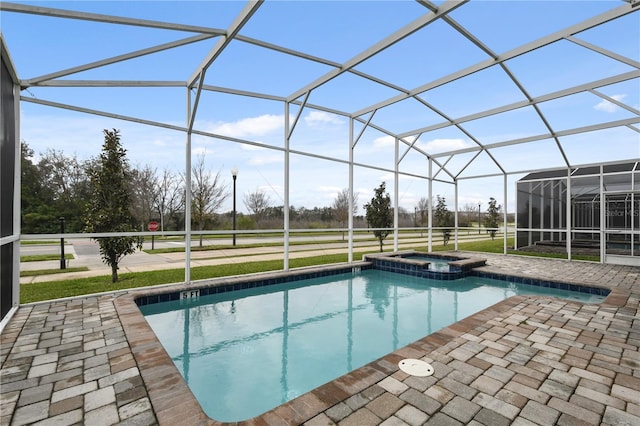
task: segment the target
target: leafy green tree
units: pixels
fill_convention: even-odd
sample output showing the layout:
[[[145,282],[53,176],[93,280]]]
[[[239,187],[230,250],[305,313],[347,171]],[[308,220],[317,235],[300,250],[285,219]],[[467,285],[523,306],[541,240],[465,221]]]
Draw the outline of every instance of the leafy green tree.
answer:
[[[94,233],[105,232],[129,232],[134,231],[133,220],[131,213],[130,174],[125,149],[121,146],[119,131],[115,129],[111,130],[104,130],[105,139],[100,156],[94,164],[88,171],[92,191],[85,217],[86,231]],[[111,267],[112,275],[112,282],[118,282],[118,265],[124,256],[134,253],[137,249],[142,247],[142,239],[135,236],[120,236],[118,237],[103,237],[95,238],[99,245],[101,257],[105,263]]]
[[[391,200],[389,195],[386,191],[385,182],[382,182],[379,187],[374,190],[375,194],[369,203],[364,205],[366,220],[370,228],[390,228],[393,223],[391,204]],[[378,238],[380,246],[380,252],[383,252],[383,241],[388,235],[390,231],[386,229],[377,229],[373,231],[374,235]]]
[[[436,207],[434,213],[434,226],[437,228],[441,228],[443,239],[443,245],[447,245],[449,241],[451,233],[451,229],[450,228],[453,224],[453,214],[447,208],[446,201],[444,197],[437,195],[437,202]]]
[[[53,206],[56,212],[56,221],[60,216],[65,218],[65,228],[67,232],[80,232],[84,226],[83,217],[83,211],[90,196],[89,179],[86,172],[91,166],[90,161],[82,161],[74,154],[69,156],[58,150],[49,148],[41,156],[38,166],[45,187],[53,194]]]
[[[501,209],[501,205],[497,205],[497,201],[492,197],[491,197],[488,205],[487,212],[484,219],[484,224],[493,240],[495,237],[499,223],[499,213]]]
[[[21,144],[21,232],[26,234],[33,233],[54,233],[58,231],[58,216],[54,204],[54,194],[44,183],[46,179],[43,176],[40,168],[32,160],[34,156],[34,152],[24,140]]]

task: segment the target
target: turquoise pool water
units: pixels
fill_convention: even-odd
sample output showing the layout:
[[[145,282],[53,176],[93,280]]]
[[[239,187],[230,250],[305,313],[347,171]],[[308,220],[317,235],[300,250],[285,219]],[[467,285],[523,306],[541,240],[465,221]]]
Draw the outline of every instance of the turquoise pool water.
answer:
[[[405,257],[408,259],[429,261],[430,263],[428,269],[439,272],[449,272],[449,263],[448,265],[449,260],[437,257],[430,256],[424,255],[413,254]]]
[[[518,284],[478,277],[471,277],[450,281],[432,280],[377,270],[365,270],[359,273],[351,273],[205,296],[190,300],[158,303],[140,306],[142,312],[207,414],[215,420],[232,422],[251,418],[401,347],[511,296],[527,294],[550,295],[590,303],[602,302],[603,296]]]

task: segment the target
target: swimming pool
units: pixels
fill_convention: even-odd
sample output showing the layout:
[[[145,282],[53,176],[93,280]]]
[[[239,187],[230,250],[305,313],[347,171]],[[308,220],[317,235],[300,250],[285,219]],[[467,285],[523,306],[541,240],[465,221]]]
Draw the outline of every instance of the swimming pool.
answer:
[[[512,282],[472,276],[453,281],[432,280],[373,269],[259,287],[161,303],[152,303],[139,307],[207,414],[218,421],[238,421],[251,418],[390,352],[506,298],[519,294],[541,294],[570,298],[588,303],[601,301],[604,296],[519,284]]]

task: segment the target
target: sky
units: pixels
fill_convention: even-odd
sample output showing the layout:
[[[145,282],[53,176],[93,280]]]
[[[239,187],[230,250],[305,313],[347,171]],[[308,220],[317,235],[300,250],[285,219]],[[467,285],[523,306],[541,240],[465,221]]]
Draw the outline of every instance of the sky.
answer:
[[[490,196],[514,211],[516,181],[527,169],[565,167],[563,153],[572,165],[640,159],[640,79],[637,75],[596,89],[539,103],[546,125],[532,105],[479,119],[464,119],[469,115],[594,81],[637,71],[640,60],[640,13],[635,12],[574,36],[583,44],[567,38],[504,63],[525,91],[518,87],[501,66],[495,66],[429,89],[419,96],[434,109],[410,97],[375,112],[370,122],[392,134],[413,134],[405,138],[424,151],[434,155],[477,145],[512,141],[554,131],[567,134],[559,137],[560,146],[551,138],[474,153],[437,158],[451,174],[434,169],[437,178],[447,181],[459,175],[459,207],[482,204],[485,210]],[[290,205],[309,208],[329,206],[349,181],[349,116],[312,108],[317,105],[349,114],[360,113],[363,120],[370,119],[369,107],[487,60],[489,56],[441,19],[355,66],[356,71],[391,83],[391,88],[352,73],[344,73],[311,92],[290,139]],[[278,52],[234,39],[206,72],[206,85],[287,97],[429,11],[424,6],[412,1],[266,1],[238,33],[247,40],[257,39],[325,60],[321,63]],[[265,191],[274,206],[284,204],[285,103],[203,90],[199,101],[193,129],[223,138],[193,134],[192,161],[203,155],[207,169],[220,175],[231,190],[231,168],[238,167],[238,211],[247,211],[241,200],[249,192]],[[19,77],[25,80],[190,37],[192,33],[0,11],[1,32]],[[98,155],[103,141],[102,129],[119,128],[130,164],[183,173],[186,162],[186,137],[183,132],[27,102],[21,102],[21,137],[38,155],[51,148],[86,159]],[[449,16],[498,56],[549,34],[626,4],[622,1],[472,1],[450,12]],[[186,128],[187,104],[185,87],[30,87],[21,93],[27,100],[56,102]],[[226,30],[246,4],[239,1],[44,1],[23,4],[201,26]],[[64,80],[184,81],[193,75],[219,38],[213,37],[180,47],[59,77]],[[372,167],[354,167],[354,191],[358,193],[359,214],[382,180],[394,199],[395,140],[392,136],[368,126],[354,148],[354,162]],[[399,205],[410,212],[428,193],[428,162],[423,154],[400,147],[400,177],[398,185]],[[629,125],[574,135],[571,129],[618,120],[631,120]],[[452,184],[436,181],[432,193],[444,196],[452,209],[456,190]],[[505,201],[503,176],[463,179],[501,172],[496,162],[509,173]],[[584,42],[620,56],[618,60],[584,47]],[[445,117],[462,120],[460,127],[444,125]],[[300,108],[292,104],[288,114],[293,124]],[[363,124],[355,123],[354,134],[358,136]],[[222,211],[232,210],[230,196]],[[428,133],[410,133],[428,127]],[[192,104],[197,90],[191,90]]]

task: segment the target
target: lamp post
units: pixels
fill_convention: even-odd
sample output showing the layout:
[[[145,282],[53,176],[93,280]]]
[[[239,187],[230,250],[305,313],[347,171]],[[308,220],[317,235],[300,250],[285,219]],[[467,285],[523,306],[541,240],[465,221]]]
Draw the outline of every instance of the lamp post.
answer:
[[[478,233],[480,236],[481,232],[481,214],[480,207],[481,209],[481,204],[479,201],[478,206],[478,226],[479,230]]]
[[[62,270],[66,269],[65,255],[64,246],[64,237],[65,236],[61,235],[60,244],[60,269]],[[60,234],[64,234],[65,230],[64,217],[60,217],[59,219],[60,223]]]
[[[236,232],[235,234],[236,228],[236,181],[238,173],[238,169],[235,165],[231,170],[231,172],[233,180],[233,232],[233,246],[236,246]]]

